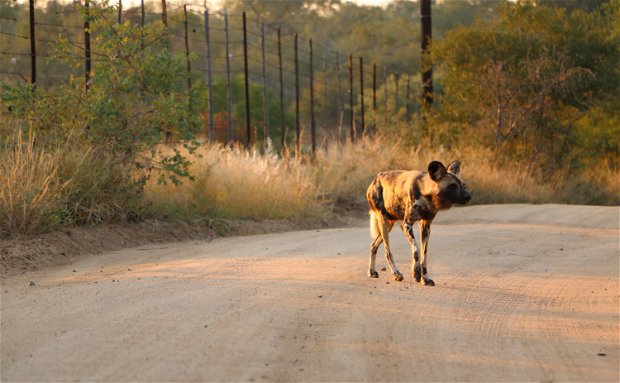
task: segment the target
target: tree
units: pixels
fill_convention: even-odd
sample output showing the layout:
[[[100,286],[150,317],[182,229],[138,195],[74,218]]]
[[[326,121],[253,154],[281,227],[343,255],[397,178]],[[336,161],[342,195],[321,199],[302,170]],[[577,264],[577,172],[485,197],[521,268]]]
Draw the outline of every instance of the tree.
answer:
[[[525,3],[505,3],[500,8],[499,19],[494,21],[478,21],[471,26],[459,28],[447,34],[445,40],[436,43],[433,55],[440,65],[441,81],[445,89],[441,98],[440,116],[443,121],[459,125],[462,132],[461,138],[467,137],[479,144],[496,147],[513,158],[527,159],[532,166],[549,169],[561,168],[570,156],[577,139],[576,123],[588,113],[592,106],[618,94],[620,83],[617,73],[620,56],[620,41],[610,33],[614,17],[609,13],[575,11],[569,12],[561,8],[552,8]]]

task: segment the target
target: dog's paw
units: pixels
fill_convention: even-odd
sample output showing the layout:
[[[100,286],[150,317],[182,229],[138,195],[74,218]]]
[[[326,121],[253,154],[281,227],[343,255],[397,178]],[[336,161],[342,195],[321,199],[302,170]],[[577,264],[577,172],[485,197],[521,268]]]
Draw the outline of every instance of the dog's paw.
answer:
[[[395,281],[402,281],[404,279],[402,273],[401,273],[398,271],[396,271],[393,275]]]
[[[374,270],[370,270],[372,271],[369,271],[368,276],[371,278],[378,278],[379,276],[378,272]]]
[[[416,282],[419,283],[421,282],[421,270],[419,266],[415,267],[414,268],[414,277]]]
[[[426,286],[435,286],[435,284],[433,280],[427,277],[424,277],[422,280],[422,284]]]

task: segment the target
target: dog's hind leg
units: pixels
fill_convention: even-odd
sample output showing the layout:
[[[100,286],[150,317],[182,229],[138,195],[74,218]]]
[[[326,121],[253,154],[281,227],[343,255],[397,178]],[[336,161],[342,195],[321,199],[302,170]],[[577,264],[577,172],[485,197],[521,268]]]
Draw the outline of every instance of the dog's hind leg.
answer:
[[[378,220],[380,233],[383,240],[385,256],[393,276],[396,281],[403,281],[403,274],[399,271],[394,263],[389,243],[389,233],[392,228],[394,224],[394,221],[387,221],[383,219]]]
[[[376,255],[379,247],[383,240],[380,233],[379,226],[379,222],[375,213],[371,210],[369,214],[370,216],[370,234],[373,241],[370,248],[369,263],[368,276],[372,278],[378,278],[378,273],[375,267]]]
[[[376,255],[379,247],[383,240],[380,234],[379,233],[374,240],[371,245],[369,260],[369,265],[368,276],[372,278],[378,278],[378,272],[377,272],[375,267]]]
[[[426,285],[435,286],[434,281],[428,276],[427,267],[427,258],[428,242],[430,234],[430,228],[431,222],[424,220],[419,221],[421,236],[421,256],[420,263],[422,275],[421,282],[422,284]]]

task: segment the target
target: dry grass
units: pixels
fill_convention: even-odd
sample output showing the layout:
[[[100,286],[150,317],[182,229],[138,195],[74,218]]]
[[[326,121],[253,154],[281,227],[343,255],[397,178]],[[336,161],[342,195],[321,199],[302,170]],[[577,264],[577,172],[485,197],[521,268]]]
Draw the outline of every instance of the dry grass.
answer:
[[[492,151],[481,149],[468,149],[461,151],[449,151],[439,147],[431,150],[407,149],[397,144],[389,144],[380,139],[364,139],[353,145],[349,143],[341,148],[333,147],[317,156],[317,165],[314,171],[316,181],[322,191],[330,200],[363,198],[367,187],[377,172],[390,169],[414,169],[425,170],[431,160],[438,160],[446,164],[457,159],[462,162],[462,177],[472,191],[474,198],[472,202],[477,204],[518,202],[527,203],[539,203],[552,202],[559,198],[558,191],[562,189],[559,182],[541,183],[527,171],[527,167],[518,165],[507,166],[497,161]]]
[[[85,144],[69,140],[61,144],[45,147],[36,144],[35,136],[32,132],[25,134],[17,128],[15,133],[0,143],[0,237],[12,236],[44,232],[63,225],[88,224],[116,219],[126,220],[137,204],[136,192],[123,177],[123,173],[111,161],[94,154],[92,148]]]
[[[300,159],[278,156],[272,152],[262,153],[240,149],[230,150],[220,145],[204,145],[192,159],[191,173],[196,177],[195,181],[184,180],[181,185],[160,185],[153,176],[141,194],[123,169],[99,154],[86,144],[69,141],[45,148],[37,147],[33,134],[22,135],[20,131],[0,144],[0,237],[43,232],[59,226],[139,219],[145,205],[149,205],[147,213],[151,217],[201,223],[216,218],[314,220],[326,217],[337,201],[364,201],[365,190],[376,173],[388,169],[425,169],[429,161],[436,159],[446,163],[459,158],[462,162],[462,177],[471,188],[474,204],[516,202],[533,203],[620,204],[620,172],[609,164],[601,164],[576,175],[557,174],[553,179],[542,180],[527,172],[525,165],[497,161],[491,150],[467,149],[460,151],[406,149],[379,139],[360,139],[354,144],[332,145],[312,158],[307,156]]]
[[[63,192],[67,186],[67,182],[62,182],[59,177],[60,153],[56,151],[36,150],[33,135],[23,138],[21,132],[17,132],[12,139],[5,142],[3,150],[0,154],[0,233],[4,235],[40,231],[57,223],[58,217],[54,213],[56,209],[55,197]]]
[[[332,144],[326,150],[318,152],[315,158],[305,157],[301,159],[281,158],[273,153],[261,154],[255,150],[248,152],[241,149],[230,150],[219,146],[204,146],[199,153],[201,157],[194,160],[191,172],[196,176],[196,182],[186,181],[180,186],[160,185],[153,181],[147,185],[146,194],[155,215],[165,218],[201,220],[207,218],[294,219],[316,219],[328,214],[333,204],[339,201],[364,201],[365,190],[376,173],[388,169],[425,169],[429,161],[437,159],[446,164],[455,159],[462,160],[462,176],[472,191],[474,204],[519,202],[524,203],[614,203],[613,196],[618,184],[610,167],[593,181],[583,182],[560,175],[543,183],[528,171],[525,165],[497,161],[491,150],[477,149],[466,149],[462,151],[404,149],[400,144],[387,144],[384,140],[363,138],[353,144],[349,142],[343,145]],[[607,188],[594,195],[590,190],[601,181]],[[584,199],[585,193],[590,193],[591,199]],[[568,189],[580,192],[567,194]]]
[[[201,220],[207,218],[286,219],[310,219],[322,217],[327,211],[318,195],[318,187],[309,176],[306,166],[299,160],[278,157],[275,153],[260,154],[256,151],[247,151],[240,149],[230,150],[219,145],[204,145],[194,158],[190,172],[196,177],[195,181],[184,180],[180,185],[162,185],[157,183],[154,177],[147,183],[145,193],[154,214],[164,218]]]

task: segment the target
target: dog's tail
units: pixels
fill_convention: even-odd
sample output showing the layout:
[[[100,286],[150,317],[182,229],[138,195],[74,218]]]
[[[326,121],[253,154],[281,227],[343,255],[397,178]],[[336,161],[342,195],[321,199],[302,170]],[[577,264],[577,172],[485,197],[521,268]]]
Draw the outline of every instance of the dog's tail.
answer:
[[[370,211],[369,213],[370,217],[370,234],[372,239],[374,240],[380,233],[378,220],[374,211]]]

